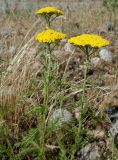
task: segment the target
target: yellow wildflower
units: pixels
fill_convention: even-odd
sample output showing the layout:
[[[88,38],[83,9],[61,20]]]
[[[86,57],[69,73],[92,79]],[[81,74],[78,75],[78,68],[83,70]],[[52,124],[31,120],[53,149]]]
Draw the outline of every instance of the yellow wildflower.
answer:
[[[100,36],[92,34],[84,34],[82,35],[70,38],[68,41],[68,42],[73,44],[74,45],[83,47],[88,46],[95,48],[99,48],[109,45],[109,41],[105,39]]]
[[[55,7],[46,7],[41,9],[40,9],[36,11],[36,14],[41,14],[41,15],[45,14],[49,14],[53,15],[54,14],[59,15],[63,15],[64,13],[60,10]]]
[[[36,35],[35,39],[40,42],[45,43],[50,43],[48,44],[54,43],[65,38],[66,36],[67,35],[60,32],[55,31],[51,29],[46,29],[48,30],[45,30],[37,35]]]

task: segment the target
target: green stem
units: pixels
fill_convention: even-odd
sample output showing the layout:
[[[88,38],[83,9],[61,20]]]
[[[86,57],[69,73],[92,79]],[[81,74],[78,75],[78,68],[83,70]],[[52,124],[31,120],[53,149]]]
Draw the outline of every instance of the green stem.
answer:
[[[82,125],[82,118],[83,120],[82,115],[85,108],[85,100],[86,94],[85,93],[86,89],[87,77],[88,63],[89,63],[88,60],[89,59],[87,59],[84,65],[84,78],[83,87],[82,100],[81,109],[78,121],[79,121],[78,136],[79,134],[79,142],[77,143],[81,143],[81,139]]]
[[[51,22],[50,18],[51,20],[51,15],[46,15],[48,14],[44,15],[44,17],[46,21],[48,28],[51,28]]]
[[[48,102],[49,92],[49,83],[50,79],[51,65],[51,48],[49,43],[47,46],[47,48],[45,58],[45,64],[46,62],[45,66],[46,64],[46,69],[44,77],[44,105],[47,111],[48,106]]]
[[[41,112],[39,116],[40,116],[39,119],[39,149],[40,147],[39,152],[39,159],[41,159],[46,160],[45,153],[45,141],[46,125],[46,117],[49,106],[49,88],[50,82],[51,66],[52,65],[51,58],[51,54],[50,45],[47,45],[46,47],[46,51],[44,56],[45,60],[45,68],[43,80],[43,95],[44,99],[43,101],[43,105],[41,109]]]
[[[87,59],[84,65],[84,78],[83,89],[82,102],[82,108],[84,108],[84,101],[86,94],[85,96],[86,85],[87,81],[87,77],[88,63],[89,63],[88,59]]]

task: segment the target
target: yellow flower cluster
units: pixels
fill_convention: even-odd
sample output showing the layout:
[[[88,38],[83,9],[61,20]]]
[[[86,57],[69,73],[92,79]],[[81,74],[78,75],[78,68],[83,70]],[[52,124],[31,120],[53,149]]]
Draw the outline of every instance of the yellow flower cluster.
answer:
[[[50,43],[48,44],[55,43],[57,41],[64,39],[66,36],[67,35],[60,32],[55,31],[51,29],[46,29],[48,30],[45,30],[37,35],[36,35],[35,39],[40,42],[45,43]]]
[[[109,41],[105,39],[100,36],[92,34],[84,34],[82,35],[70,38],[68,41],[68,42],[74,44],[72,45],[80,46],[85,47],[83,46],[88,46],[92,47],[99,48],[109,45]]]
[[[45,14],[49,14],[54,15],[52,14],[63,15],[64,13],[62,11],[54,7],[47,7],[40,9],[36,11],[36,14],[42,14],[40,15]]]

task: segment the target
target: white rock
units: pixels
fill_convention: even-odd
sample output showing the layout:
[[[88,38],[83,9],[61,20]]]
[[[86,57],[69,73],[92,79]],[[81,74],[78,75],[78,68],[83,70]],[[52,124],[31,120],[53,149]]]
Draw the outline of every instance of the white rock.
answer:
[[[99,57],[95,57],[91,59],[91,64],[95,67],[100,66],[101,62],[100,58]]]
[[[57,126],[60,126],[65,123],[68,124],[69,124],[72,119],[72,114],[68,111],[65,109],[55,109],[50,117],[49,122],[50,123],[51,123]]]
[[[113,61],[113,57],[112,53],[108,50],[104,48],[102,49],[101,50],[99,53],[100,58],[106,62],[112,63]]]
[[[75,50],[75,46],[71,45],[73,44],[67,43],[66,43],[64,47],[64,50],[68,52],[73,52]]]
[[[99,153],[100,148],[97,146],[96,142],[89,144],[83,148],[78,152],[77,153],[77,160],[95,160],[100,159],[101,155],[100,157],[100,151]]]
[[[16,52],[16,47],[15,46],[11,46],[9,49],[9,51],[13,56]]]

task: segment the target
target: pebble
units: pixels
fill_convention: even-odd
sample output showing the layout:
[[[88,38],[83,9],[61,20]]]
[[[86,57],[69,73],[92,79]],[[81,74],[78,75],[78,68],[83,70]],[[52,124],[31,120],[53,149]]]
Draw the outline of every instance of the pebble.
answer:
[[[111,63],[113,62],[113,57],[112,53],[108,50],[104,48],[100,50],[99,55],[101,59],[102,60],[106,62]]]
[[[9,49],[9,52],[13,55],[15,55],[16,51],[16,47],[15,46],[11,46]]]
[[[109,22],[106,23],[106,24],[108,31],[114,31],[115,27],[114,23],[109,21]]]
[[[69,124],[71,122],[72,118],[72,114],[68,111],[65,109],[55,109],[50,117],[49,121],[49,125],[51,123],[56,125],[57,126],[62,126],[64,123]]]
[[[96,160],[101,158],[99,157],[101,157],[99,152],[99,148],[96,143],[96,142],[89,144],[80,150],[77,154],[77,160]]]
[[[97,67],[101,65],[101,61],[99,57],[95,57],[91,59],[91,64],[95,67]]]
[[[64,50],[67,52],[73,52],[74,51],[76,47],[69,43],[66,43],[64,47]]]

